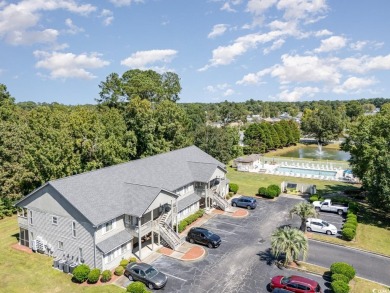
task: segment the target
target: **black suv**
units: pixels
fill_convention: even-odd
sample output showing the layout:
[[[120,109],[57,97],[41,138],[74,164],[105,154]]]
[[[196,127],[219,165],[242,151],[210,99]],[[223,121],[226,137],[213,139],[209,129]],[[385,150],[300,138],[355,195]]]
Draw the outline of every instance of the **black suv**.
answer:
[[[217,235],[206,229],[198,227],[195,227],[190,229],[186,238],[190,243],[197,243],[201,244],[206,245],[210,248],[214,248],[218,247],[221,243],[221,237]]]

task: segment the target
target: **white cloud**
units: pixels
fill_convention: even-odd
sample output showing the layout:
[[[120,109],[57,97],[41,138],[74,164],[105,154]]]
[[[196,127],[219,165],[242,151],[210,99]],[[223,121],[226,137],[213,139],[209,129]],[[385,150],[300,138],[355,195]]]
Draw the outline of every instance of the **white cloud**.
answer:
[[[280,93],[279,92],[278,98],[283,101],[292,102],[300,100],[303,97],[313,97],[316,93],[320,92],[320,89],[316,87],[295,87],[292,91],[284,90]]]
[[[334,62],[337,63],[340,68],[346,71],[357,73],[365,73],[369,71],[380,70],[390,70],[390,54],[383,56],[367,56],[367,55],[356,58],[352,57],[343,59],[335,59]]]
[[[215,26],[214,24],[212,31],[208,34],[208,38],[215,38],[215,37],[223,35],[226,31],[228,27],[228,25],[224,24],[216,24]]]
[[[225,2],[221,8],[220,9],[220,10],[228,12],[236,12],[236,10],[231,7],[229,2]]]
[[[101,13],[99,17],[103,18],[103,25],[107,26],[111,24],[114,19],[113,12],[107,9],[103,9],[101,12]]]
[[[86,15],[96,10],[96,8],[90,4],[79,5],[73,0],[25,0],[19,2],[16,4],[12,3],[7,5],[4,3],[3,8],[0,12],[0,38],[4,38],[6,42],[15,45],[39,43],[47,43],[54,42],[58,35],[58,31],[50,28],[43,28],[39,23],[43,11],[52,11],[61,9],[82,15]]]
[[[266,55],[270,53],[270,52],[278,49],[282,47],[285,42],[285,40],[281,39],[274,41],[271,47],[266,48],[263,50],[263,54]]]
[[[313,51],[320,53],[321,52],[326,52],[338,50],[346,46],[347,41],[344,37],[338,36],[333,36],[329,38],[324,40],[321,40],[321,46],[318,48]]]
[[[41,68],[46,69],[50,72],[49,76],[54,79],[63,78],[63,79],[72,78],[91,79],[97,77],[87,70],[99,68],[109,65],[109,62],[101,59],[101,55],[97,53],[93,53],[87,54],[85,53],[78,55],[71,53],[48,52],[44,51],[35,51],[34,55],[39,61],[35,64],[36,68]]]
[[[139,51],[135,53],[134,53],[129,57],[121,61],[121,65],[124,65],[133,68],[144,68],[150,64],[157,63],[155,62],[169,63],[177,54],[177,50],[167,49],[165,50],[159,50]]]
[[[325,12],[329,9],[326,4],[326,0],[280,0],[277,4],[277,8],[280,10],[284,10],[284,18],[288,20],[293,19],[304,19],[308,22],[313,22],[321,18],[311,19],[309,18]]]
[[[332,35],[333,33],[330,31],[326,29],[318,31],[317,30],[314,34],[314,36],[319,37]]]
[[[83,32],[84,30],[84,29],[77,26],[78,25],[73,24],[73,21],[69,18],[68,17],[65,21],[65,23],[68,28],[66,31],[67,33],[72,34],[76,34],[80,32]]]
[[[255,15],[261,15],[267,10],[271,7],[276,4],[277,0],[249,0],[247,4],[247,11]]]
[[[110,2],[116,6],[120,7],[125,6],[130,6],[132,2],[137,3],[143,3],[143,0],[110,0]]]
[[[270,67],[262,70],[256,73],[250,73],[246,75],[240,80],[236,82],[236,84],[243,85],[256,85],[261,83],[262,81],[262,77],[266,75],[271,73],[274,67]]]
[[[348,93],[355,92],[355,93],[359,92],[366,87],[370,86],[378,82],[375,79],[371,78],[367,78],[349,77],[341,86],[335,87],[333,91],[336,93]]]
[[[352,43],[350,44],[350,48],[354,50],[360,51],[369,43],[366,41],[358,41],[354,43]]]
[[[233,95],[235,92],[233,89],[227,89],[223,94],[224,97]]]

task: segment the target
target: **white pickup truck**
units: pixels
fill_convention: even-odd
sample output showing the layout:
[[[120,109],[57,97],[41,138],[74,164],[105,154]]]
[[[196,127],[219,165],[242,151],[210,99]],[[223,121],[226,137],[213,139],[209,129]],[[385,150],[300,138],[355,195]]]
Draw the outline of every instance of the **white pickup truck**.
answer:
[[[332,204],[332,203],[331,199],[326,199],[323,201],[315,201],[313,202],[313,206],[314,206],[316,211],[323,211],[336,212],[340,215],[344,214],[342,213],[347,213],[348,209],[348,204],[342,205],[344,204]]]

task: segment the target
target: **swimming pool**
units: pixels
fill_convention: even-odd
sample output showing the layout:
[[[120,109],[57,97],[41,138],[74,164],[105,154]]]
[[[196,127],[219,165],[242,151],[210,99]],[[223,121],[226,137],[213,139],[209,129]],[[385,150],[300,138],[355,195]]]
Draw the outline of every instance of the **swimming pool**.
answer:
[[[282,167],[278,167],[275,171],[293,174],[298,174],[313,175],[326,176],[335,177],[337,173],[336,171],[325,170],[311,169],[298,168]]]

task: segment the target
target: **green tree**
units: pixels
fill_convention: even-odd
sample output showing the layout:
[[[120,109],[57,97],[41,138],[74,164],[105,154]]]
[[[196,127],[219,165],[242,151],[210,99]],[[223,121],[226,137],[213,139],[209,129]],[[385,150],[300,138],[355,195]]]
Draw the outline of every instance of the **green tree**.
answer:
[[[304,134],[312,136],[317,139],[319,143],[323,143],[329,140],[338,138],[338,136],[342,133],[344,126],[344,122],[342,118],[342,114],[338,111],[334,110],[329,106],[325,105],[321,105],[314,110],[306,109],[304,112],[301,123],[301,128]]]
[[[390,139],[390,103],[382,106],[380,113],[370,116],[363,116],[358,119],[355,124],[350,127],[345,143],[342,144],[342,150],[350,152],[351,156],[349,161],[354,175],[358,177],[362,181],[363,187],[368,193],[368,199],[374,206],[386,211],[390,211],[390,149],[389,145]]]
[[[376,108],[374,104],[369,103],[365,103],[364,105],[363,103],[363,109],[365,113],[372,113],[375,109]]]
[[[363,115],[364,111],[363,107],[359,102],[355,101],[349,101],[346,105],[346,114],[350,119],[351,121],[355,121],[359,116]]]
[[[299,256],[302,255],[304,260],[307,256],[308,250],[308,241],[304,233],[298,229],[287,227],[286,227],[275,230],[271,236],[271,245],[272,253],[278,258],[282,255],[284,255],[284,265],[298,260]]]
[[[300,230],[304,232],[306,231],[306,223],[308,218],[313,217],[317,217],[317,213],[312,204],[306,202],[302,202],[298,204],[297,204],[291,209],[289,213],[291,218],[295,215],[300,216],[301,220]]]
[[[263,129],[260,124],[261,123],[251,123],[246,129],[244,133],[244,143],[246,146],[246,153],[249,154],[255,153],[260,154],[265,152],[267,148],[265,137],[263,130]]]

